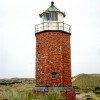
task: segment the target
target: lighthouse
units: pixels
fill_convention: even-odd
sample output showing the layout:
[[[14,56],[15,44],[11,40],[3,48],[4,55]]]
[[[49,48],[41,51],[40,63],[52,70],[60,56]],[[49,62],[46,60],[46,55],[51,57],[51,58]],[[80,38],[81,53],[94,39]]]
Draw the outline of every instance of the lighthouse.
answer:
[[[64,24],[64,19],[66,16],[66,14],[55,7],[54,2],[51,2],[51,3],[50,7],[46,10],[41,12],[39,15],[41,19],[41,23],[35,26],[36,45],[36,86],[34,87],[34,91],[40,93],[47,92],[51,90],[56,89],[66,94],[67,100],[75,100],[75,92],[73,88],[72,89],[71,74],[71,47],[70,42],[71,30],[71,26],[65,23]]]

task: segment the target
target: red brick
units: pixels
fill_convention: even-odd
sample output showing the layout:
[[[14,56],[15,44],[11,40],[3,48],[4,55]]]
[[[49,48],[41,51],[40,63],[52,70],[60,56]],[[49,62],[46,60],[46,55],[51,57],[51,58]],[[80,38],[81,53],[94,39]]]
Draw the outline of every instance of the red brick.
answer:
[[[44,33],[44,31],[40,33],[36,33],[36,85],[47,86],[72,86],[71,77],[71,56],[70,52],[71,54],[70,45],[70,34],[66,33],[62,31],[63,32],[54,32],[50,31],[52,32],[45,31]],[[66,99],[69,100],[75,100],[71,98],[74,98],[75,98],[75,92],[67,92],[66,94],[68,98],[70,98],[71,99]],[[52,72],[57,72],[57,74],[56,79],[52,79]]]
[[[53,85],[52,80],[52,74],[50,73],[55,72],[57,72],[56,85],[64,86],[71,85],[71,68],[70,51],[70,35],[68,34],[66,34],[62,32],[44,32],[40,34],[36,34],[36,84],[40,84],[46,86],[47,84],[43,81],[48,81],[49,86],[50,85]]]

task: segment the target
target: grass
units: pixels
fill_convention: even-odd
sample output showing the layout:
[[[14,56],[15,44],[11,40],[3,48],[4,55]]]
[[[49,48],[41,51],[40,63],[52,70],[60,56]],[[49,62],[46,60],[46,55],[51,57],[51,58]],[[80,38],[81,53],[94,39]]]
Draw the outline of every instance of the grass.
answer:
[[[0,100],[65,100],[65,99],[61,94],[59,91],[54,91],[50,92],[46,95],[41,95],[37,96],[33,93],[32,88],[34,85],[34,79],[30,79],[24,78],[21,79],[15,78],[11,79],[12,80],[8,79],[5,80],[5,79],[0,80]],[[91,98],[93,98],[93,100],[100,100],[100,74],[82,74],[80,75],[76,76],[78,77],[74,77],[77,78],[73,81],[73,85],[76,91],[80,92],[82,94],[77,94],[79,95],[83,94],[83,93],[87,95],[87,94],[90,95]]]
[[[21,99],[24,100],[26,97],[28,92],[32,91],[32,89],[31,85],[25,84],[15,84],[13,85],[1,85],[0,88],[0,100],[22,100],[19,98],[23,98]]]
[[[89,95],[90,96],[89,100],[100,100],[100,87],[99,89],[100,85],[100,74],[81,74],[79,75],[75,77],[74,76],[75,80],[73,82],[73,86],[75,90],[79,93],[81,93],[77,95],[77,96],[81,97],[79,96],[84,97],[86,96],[84,95]]]
[[[33,84],[25,84],[27,83],[23,84],[22,83],[18,84],[15,84],[11,85],[13,84],[7,85],[0,85],[0,100],[65,100],[65,99],[61,94],[59,91],[54,91],[50,92],[46,95],[42,95],[36,96],[33,92],[32,90]]]
[[[93,90],[97,87],[100,87],[100,74],[82,74],[78,76],[77,77],[73,82],[73,86],[78,86],[79,88],[84,90],[85,89],[91,91],[89,90]]]

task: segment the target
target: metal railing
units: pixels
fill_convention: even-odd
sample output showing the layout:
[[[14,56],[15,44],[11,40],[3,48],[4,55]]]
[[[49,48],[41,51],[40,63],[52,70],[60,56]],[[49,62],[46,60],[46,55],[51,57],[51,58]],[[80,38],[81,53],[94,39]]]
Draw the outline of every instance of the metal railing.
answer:
[[[64,31],[70,33],[71,33],[71,26],[65,23],[61,22],[43,22],[43,23],[36,25],[35,26],[35,33],[46,30],[59,30]]]

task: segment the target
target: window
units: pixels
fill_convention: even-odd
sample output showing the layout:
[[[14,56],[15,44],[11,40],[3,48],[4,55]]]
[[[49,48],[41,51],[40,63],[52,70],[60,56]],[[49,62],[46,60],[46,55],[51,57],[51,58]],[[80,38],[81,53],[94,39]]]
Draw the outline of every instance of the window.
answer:
[[[52,79],[56,79],[56,74],[58,73],[54,72],[52,74]]]
[[[56,12],[52,12],[52,19],[53,21],[57,21],[58,20],[57,15],[57,13]]]
[[[46,13],[47,20],[50,21],[57,21],[58,20],[57,13],[55,12],[49,12],[51,13]]]
[[[51,20],[51,13],[46,13],[47,19],[47,20]]]

